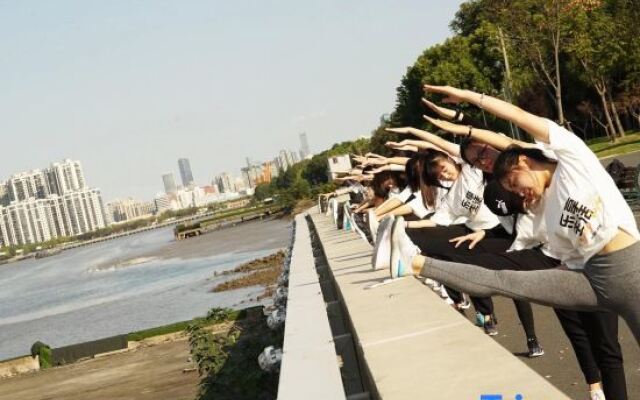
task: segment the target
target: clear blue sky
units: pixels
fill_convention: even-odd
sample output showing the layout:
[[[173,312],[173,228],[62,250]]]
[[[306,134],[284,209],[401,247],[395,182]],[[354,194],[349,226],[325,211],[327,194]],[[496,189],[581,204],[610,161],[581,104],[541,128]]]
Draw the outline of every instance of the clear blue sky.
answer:
[[[180,0],[116,1],[8,1],[0,1],[0,132],[1,138],[0,181],[18,171],[44,167],[61,158],[80,159],[90,186],[102,188],[105,200],[127,196],[149,199],[163,188],[161,174],[173,170],[178,180],[177,158],[189,157],[196,182],[207,185],[214,175],[227,170],[237,176],[246,156],[257,161],[273,158],[281,148],[299,149],[298,132],[307,132],[311,151],[321,151],[336,142],[352,139],[375,129],[380,116],[393,110],[396,89],[405,70],[425,48],[450,36],[448,26],[461,1],[364,1],[311,0],[200,1]]]

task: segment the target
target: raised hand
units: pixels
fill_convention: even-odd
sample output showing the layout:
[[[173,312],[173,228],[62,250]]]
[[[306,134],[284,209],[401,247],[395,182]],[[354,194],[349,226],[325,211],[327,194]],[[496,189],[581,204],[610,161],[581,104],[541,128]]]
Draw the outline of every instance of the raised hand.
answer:
[[[418,151],[418,147],[417,146],[413,144],[407,143],[409,141],[405,140],[399,143],[395,142],[388,142],[385,144],[386,146],[396,150],[407,151],[417,152]]]
[[[366,154],[365,157],[370,158],[385,158],[385,157],[375,153],[370,152]]]
[[[468,135],[470,129],[469,126],[462,125],[451,123],[451,122],[438,119],[435,119],[425,115],[423,115],[423,118],[438,128],[446,131],[455,135]]]
[[[403,134],[411,134],[415,135],[418,132],[420,132],[420,130],[412,127],[397,127],[395,128],[385,128],[386,131],[394,133]]]
[[[465,95],[465,91],[460,89],[449,86],[423,85],[423,90],[428,93],[435,93],[444,95],[443,102],[447,103],[456,104],[466,102]]]
[[[425,98],[422,98],[422,102],[428,107],[441,117],[447,119],[454,119],[456,115],[456,111],[454,110],[439,106],[430,101]]]
[[[379,166],[380,165],[384,165],[388,164],[388,160],[385,158],[367,158],[363,164],[364,166],[373,165]]]

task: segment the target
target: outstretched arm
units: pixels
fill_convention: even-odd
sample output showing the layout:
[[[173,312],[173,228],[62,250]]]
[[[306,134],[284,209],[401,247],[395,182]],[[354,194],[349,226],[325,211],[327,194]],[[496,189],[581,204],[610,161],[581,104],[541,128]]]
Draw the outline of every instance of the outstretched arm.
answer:
[[[439,106],[428,100],[422,97],[422,102],[433,111],[441,118],[448,120],[453,120],[462,121],[463,114],[454,110]],[[455,118],[457,114],[458,118]]]
[[[435,135],[429,132],[418,129],[411,127],[403,127],[399,128],[386,128],[387,131],[395,133],[404,134],[411,134],[422,139],[431,143],[440,148],[452,156],[459,157],[460,155],[460,151],[459,146]]]
[[[516,144],[522,147],[531,147],[532,145],[528,143],[519,141],[492,131],[463,125],[455,124],[450,122],[432,118],[425,115],[423,117],[433,125],[454,135],[459,136],[472,138],[480,142],[486,143],[498,150],[504,150],[510,146]]]
[[[549,143],[548,125],[545,119],[525,111],[514,105],[493,97],[483,94],[476,93],[472,91],[459,89],[448,86],[442,86],[424,85],[424,90],[428,92],[441,94],[445,96],[444,102],[455,103],[465,102],[473,104],[505,120],[510,121],[524,130],[537,140],[545,143]]]

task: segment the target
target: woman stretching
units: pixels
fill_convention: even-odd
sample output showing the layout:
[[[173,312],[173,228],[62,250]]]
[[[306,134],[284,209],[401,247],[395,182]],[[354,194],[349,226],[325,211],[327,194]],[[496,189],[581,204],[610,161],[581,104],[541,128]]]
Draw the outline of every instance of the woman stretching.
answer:
[[[584,310],[596,310],[607,309],[620,315],[628,324],[636,339],[640,343],[640,271],[636,262],[640,257],[639,234],[632,211],[596,157],[584,143],[573,134],[553,122],[526,112],[518,107],[489,96],[455,88],[426,85],[424,90],[445,95],[448,102],[469,102],[517,125],[555,154],[557,161],[547,157],[538,149],[515,147],[504,151],[495,163],[494,175],[505,188],[521,196],[527,208],[541,214],[546,227],[549,247],[569,270],[557,269],[534,271],[493,271],[473,265],[444,261],[418,255],[415,247],[401,229],[393,232],[391,253],[392,275],[422,274],[475,295],[486,296],[497,294],[561,308]]]

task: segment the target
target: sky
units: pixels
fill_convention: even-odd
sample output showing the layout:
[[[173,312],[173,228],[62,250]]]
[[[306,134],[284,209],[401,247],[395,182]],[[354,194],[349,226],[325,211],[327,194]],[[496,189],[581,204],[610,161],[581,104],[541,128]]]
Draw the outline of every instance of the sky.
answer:
[[[320,152],[335,143],[370,134],[383,114],[393,112],[396,96],[395,90],[405,72],[424,49],[451,36],[448,25],[462,1],[302,0],[206,1],[184,0],[111,1],[87,0],[72,1],[0,0],[0,181],[17,172],[45,167],[64,158],[81,160],[89,186],[100,188],[106,201],[129,196],[150,201],[156,193],[163,191],[161,175],[172,171],[179,181],[177,158],[189,158],[196,183],[207,186],[216,174],[227,171],[237,176],[247,157],[256,162],[273,159],[281,149],[299,150],[299,132],[306,132],[311,152]]]

